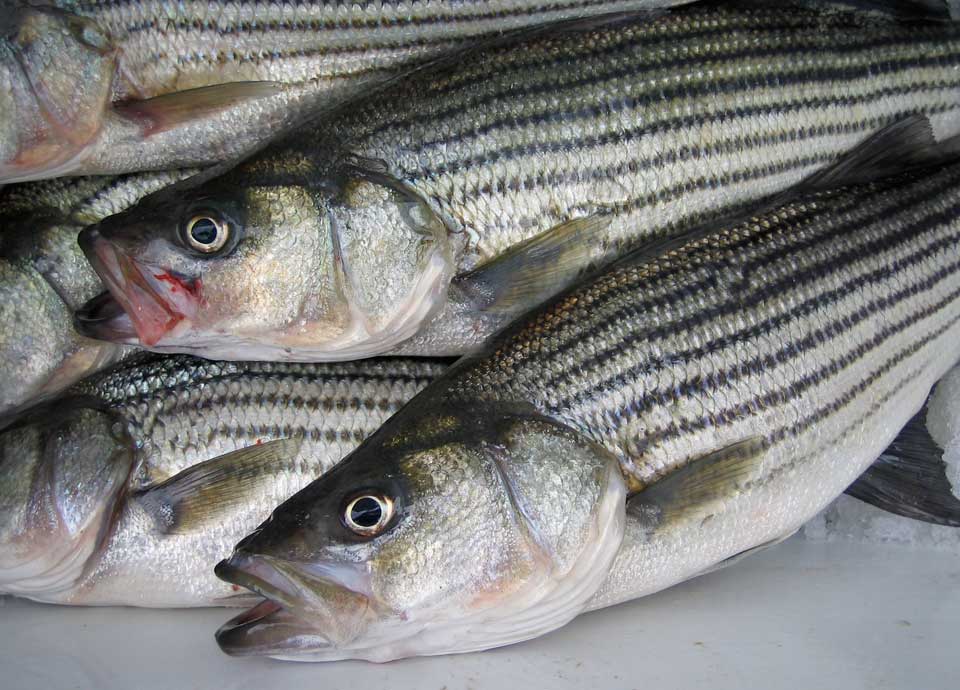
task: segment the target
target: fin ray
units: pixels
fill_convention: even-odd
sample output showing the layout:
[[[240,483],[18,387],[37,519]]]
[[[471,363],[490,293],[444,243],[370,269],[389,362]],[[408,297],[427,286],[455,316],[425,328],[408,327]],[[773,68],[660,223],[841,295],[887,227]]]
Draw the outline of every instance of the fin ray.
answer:
[[[153,519],[159,531],[168,534],[186,533],[217,519],[223,509],[242,504],[250,490],[270,476],[269,468],[288,462],[299,450],[302,438],[285,438],[243,448],[191,466],[161,483],[137,492],[133,498]]]

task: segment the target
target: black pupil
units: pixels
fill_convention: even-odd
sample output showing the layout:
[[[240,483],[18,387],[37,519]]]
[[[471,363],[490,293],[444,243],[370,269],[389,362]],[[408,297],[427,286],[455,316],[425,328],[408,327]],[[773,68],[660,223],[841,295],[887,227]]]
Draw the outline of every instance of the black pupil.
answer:
[[[378,524],[382,515],[382,509],[379,501],[371,497],[363,497],[352,504],[350,515],[351,520],[356,524],[362,527],[372,527]]]
[[[199,218],[193,222],[190,231],[192,237],[197,243],[207,245],[214,244],[217,238],[218,230],[218,226],[211,218]]]

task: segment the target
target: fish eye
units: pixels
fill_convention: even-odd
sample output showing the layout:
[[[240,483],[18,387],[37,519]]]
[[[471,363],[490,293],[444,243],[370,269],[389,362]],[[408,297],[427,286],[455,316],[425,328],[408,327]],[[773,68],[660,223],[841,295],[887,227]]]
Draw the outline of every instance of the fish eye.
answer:
[[[215,213],[203,212],[193,216],[185,223],[183,234],[185,240],[189,247],[203,253],[213,253],[219,251],[226,245],[230,235],[230,225],[225,219]]]
[[[342,516],[343,522],[346,527],[355,533],[362,536],[374,536],[382,532],[393,516],[394,508],[393,500],[387,496],[375,493],[364,493],[348,501],[344,508]]]

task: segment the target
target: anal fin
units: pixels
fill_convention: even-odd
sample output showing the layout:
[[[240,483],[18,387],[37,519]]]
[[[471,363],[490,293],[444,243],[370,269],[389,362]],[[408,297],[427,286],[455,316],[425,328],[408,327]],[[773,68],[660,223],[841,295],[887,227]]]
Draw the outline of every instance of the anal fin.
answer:
[[[926,406],[911,419],[892,443],[880,456],[846,491],[848,495],[892,513],[914,519],[940,525],[960,527],[960,499],[954,493],[946,474],[946,466],[942,458],[943,451],[926,430]]]
[[[185,533],[218,519],[225,509],[236,507],[249,499],[250,491],[262,481],[269,480],[272,475],[271,469],[282,466],[299,452],[301,438],[275,440],[237,450],[192,466],[159,484],[137,492],[133,498],[154,520],[158,531],[168,534]]]

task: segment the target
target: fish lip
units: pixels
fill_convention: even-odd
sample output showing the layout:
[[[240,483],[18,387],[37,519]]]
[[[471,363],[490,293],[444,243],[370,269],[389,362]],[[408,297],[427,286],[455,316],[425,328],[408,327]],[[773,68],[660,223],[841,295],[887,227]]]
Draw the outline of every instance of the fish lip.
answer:
[[[216,632],[216,638],[223,651],[234,656],[266,655],[294,658],[329,654],[343,644],[351,644],[357,637],[356,628],[348,626],[346,633],[340,623],[344,621],[361,622],[369,611],[373,600],[367,575],[350,564],[338,565],[317,565],[296,563],[236,550],[233,555],[216,566],[214,575],[227,582],[244,587],[264,597],[267,603],[261,602],[227,622]],[[335,609],[332,613],[324,594],[314,596],[318,587],[325,592],[332,588],[352,601],[345,620]]]
[[[74,314],[74,324],[76,329],[81,335],[95,339],[124,344],[138,344],[138,336],[131,320],[122,307],[109,291],[104,291],[81,306]]]
[[[184,282],[163,268],[159,275],[129,255],[102,234],[98,224],[81,231],[78,242],[84,254],[104,284],[111,297],[125,313],[129,324],[125,323],[102,295],[90,300],[78,310],[76,323],[82,334],[109,341],[155,346],[182,322],[188,320],[201,300],[200,295],[188,294],[175,295],[175,288],[165,282]]]
[[[259,626],[268,626],[286,616],[291,619],[317,643],[312,648],[312,652],[334,646],[316,628],[292,612],[298,601],[289,595],[280,583],[280,578],[293,588],[293,584],[271,565],[268,558],[235,553],[230,558],[220,562],[214,569],[215,576],[226,582],[244,587],[264,597],[262,601],[227,621],[215,632],[215,638],[222,651],[232,656],[256,656],[289,651],[284,644],[285,638],[274,645],[264,648],[250,642]]]
[[[292,588],[292,583],[281,575],[277,569],[272,567],[266,558],[235,553],[229,558],[218,563],[214,570],[216,577],[228,583],[238,585],[254,592],[272,601],[285,608],[289,608],[296,605],[296,601],[287,595],[286,591],[277,580],[282,579],[286,581],[287,586]]]

